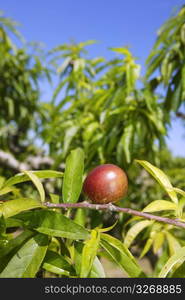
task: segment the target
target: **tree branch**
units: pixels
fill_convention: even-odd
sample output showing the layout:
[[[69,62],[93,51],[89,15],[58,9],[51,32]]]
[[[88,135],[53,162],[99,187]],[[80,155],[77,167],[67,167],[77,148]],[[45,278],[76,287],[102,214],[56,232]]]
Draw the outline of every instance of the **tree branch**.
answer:
[[[132,208],[124,208],[116,206],[111,203],[107,204],[92,204],[87,202],[75,203],[62,203],[56,204],[48,202],[45,202],[44,205],[50,208],[85,208],[99,210],[105,210],[112,211],[121,212],[137,216],[156,221],[161,222],[172,225],[178,227],[185,228],[185,222],[181,222],[176,219],[172,219],[164,217],[162,217],[139,211],[131,209]]]

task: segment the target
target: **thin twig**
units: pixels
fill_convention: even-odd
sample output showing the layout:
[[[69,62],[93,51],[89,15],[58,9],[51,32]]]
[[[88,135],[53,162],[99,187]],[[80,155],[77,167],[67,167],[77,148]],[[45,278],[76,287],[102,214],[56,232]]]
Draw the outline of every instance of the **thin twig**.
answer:
[[[132,208],[124,208],[116,206],[111,203],[107,204],[92,204],[87,202],[75,203],[61,203],[57,204],[48,202],[45,202],[44,205],[50,208],[85,208],[99,210],[105,210],[112,211],[121,212],[137,216],[156,221],[161,222],[179,227],[184,228],[185,228],[185,222],[178,221],[177,219],[172,219],[164,217],[162,217],[139,211],[131,209]]]

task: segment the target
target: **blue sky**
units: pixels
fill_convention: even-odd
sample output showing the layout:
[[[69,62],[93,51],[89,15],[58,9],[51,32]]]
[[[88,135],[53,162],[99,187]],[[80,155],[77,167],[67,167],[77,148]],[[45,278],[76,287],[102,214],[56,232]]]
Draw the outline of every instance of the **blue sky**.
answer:
[[[185,3],[183,0],[124,0],[95,0],[91,1],[83,0],[44,0],[35,0],[29,1],[17,0],[1,0],[0,9],[4,11],[6,15],[21,23],[20,30],[27,41],[42,41],[48,50],[60,44],[65,43],[72,39],[76,40],[77,42],[92,39],[99,41],[99,43],[89,47],[89,51],[92,56],[104,56],[109,59],[112,55],[108,47],[129,46],[131,51],[137,58],[143,69],[145,60],[155,40],[157,31],[164,21],[169,18],[176,9]],[[169,146],[175,155],[181,155],[185,156],[185,136],[183,140],[184,129],[181,120],[173,121],[173,125],[170,131],[169,137],[167,140]],[[49,99],[50,95],[48,88],[44,86],[45,90],[44,97]]]

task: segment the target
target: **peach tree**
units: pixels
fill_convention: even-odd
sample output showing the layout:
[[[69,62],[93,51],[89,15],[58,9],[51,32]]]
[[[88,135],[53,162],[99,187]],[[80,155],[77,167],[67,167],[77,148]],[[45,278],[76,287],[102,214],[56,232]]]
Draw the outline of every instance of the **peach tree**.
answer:
[[[62,277],[99,278],[105,277],[104,269],[100,258],[105,257],[115,263],[130,277],[184,277],[184,253],[185,247],[183,239],[185,226],[183,209],[185,196],[185,192],[178,188],[173,187],[168,178],[161,170],[146,161],[136,161],[153,176],[165,191],[168,199],[157,199],[149,202],[147,206],[141,211],[125,207],[123,198],[116,206],[111,203],[105,204],[93,204],[81,194],[84,177],[84,152],[78,148],[71,152],[67,158],[64,174],[58,171],[47,170],[35,171],[25,171],[12,177],[1,183],[0,193],[2,200],[0,206],[0,278]],[[125,225],[129,227],[121,239],[112,236],[110,232],[116,224],[107,228],[101,227],[93,227],[82,211],[91,209],[95,210],[110,211],[110,213],[133,215]],[[144,256],[151,247],[155,253],[160,252],[153,275],[143,271],[138,261],[138,257],[128,249],[143,229],[147,231],[144,237],[145,245],[141,251],[140,256]],[[42,182],[46,178],[62,180],[60,195],[54,194],[46,195]],[[26,182],[33,184],[38,192],[28,198],[24,196],[24,191],[21,191],[21,184]],[[109,189],[110,181],[105,188]],[[6,201],[2,199],[10,195]]]

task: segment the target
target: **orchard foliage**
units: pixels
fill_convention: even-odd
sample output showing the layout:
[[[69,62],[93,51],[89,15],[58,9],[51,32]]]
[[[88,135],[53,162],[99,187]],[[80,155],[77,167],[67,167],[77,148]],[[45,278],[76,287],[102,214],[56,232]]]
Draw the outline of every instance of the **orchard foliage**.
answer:
[[[78,216],[78,211],[74,213],[62,211],[58,208],[47,208],[47,201],[57,203],[64,202],[73,203],[78,201],[80,193],[79,187],[82,187],[83,175],[83,165],[84,155],[82,149],[78,148],[70,152],[66,162],[66,168],[64,173],[53,171],[28,171],[22,174],[18,174],[4,182],[0,190],[0,194],[9,194],[15,186],[25,181],[31,181],[38,191],[37,197],[31,198],[25,198],[23,194],[21,198],[9,200],[1,203],[0,208],[1,217],[0,220],[1,228],[0,242],[0,266],[1,270],[0,277],[3,278],[9,277],[20,278],[40,276],[45,277],[51,276],[80,277],[105,277],[104,269],[101,263],[100,258],[104,256],[113,261],[130,277],[143,277],[150,276],[163,277],[175,275],[177,277],[183,266],[184,258],[184,243],[179,229],[175,229],[171,226],[154,221],[143,220],[139,217],[133,217],[128,221],[135,224],[127,231],[123,241],[120,240],[106,233],[116,227],[116,223],[106,229],[100,226],[91,228],[87,227],[87,219],[85,215]],[[173,218],[178,218],[183,221],[184,217],[183,209],[185,192],[183,190],[173,187],[168,178],[162,171],[146,161],[138,161],[159,183],[168,195],[169,200],[155,200],[148,204],[143,210],[145,212],[153,212]],[[138,234],[146,228],[149,230],[149,236],[141,253],[141,257],[147,253],[152,245],[155,254],[162,248],[164,253],[162,263],[160,257],[160,269],[157,264],[153,274],[145,274],[140,265],[128,249]],[[61,198],[56,195],[50,195],[50,199],[46,199],[43,186],[40,179],[51,177],[64,177]],[[65,192],[67,189],[67,197],[65,200]],[[177,233],[181,238],[176,238]],[[7,231],[11,230],[11,233],[7,233]],[[12,233],[16,233],[16,238]]]
[[[163,105],[167,116],[170,111],[176,112],[185,101],[185,34],[185,7],[181,7],[183,8],[177,13],[177,15],[168,20],[160,29],[158,32],[158,37],[150,54],[147,60],[148,67],[146,75],[146,79],[152,77],[150,81],[151,88],[154,89],[157,87],[162,85],[165,89],[165,95]],[[157,70],[160,76],[156,76],[156,72]]]
[[[57,165],[62,161],[70,150],[76,147],[84,147],[86,158],[86,165],[88,168],[94,164],[109,162],[116,162],[121,166],[129,166],[135,157],[147,157],[151,159],[154,157],[159,145],[162,141],[166,131],[164,121],[164,113],[155,95],[151,93],[147,86],[139,90],[136,85],[140,75],[140,66],[136,63],[134,58],[127,48],[115,48],[111,49],[115,54],[115,58],[109,61],[101,57],[91,59],[85,56],[86,52],[83,48],[94,41],[89,41],[85,43],[58,46],[50,52],[55,57],[51,60],[57,65],[57,70],[60,80],[58,85],[53,94],[53,100],[51,103],[43,104],[43,117],[48,126],[43,127],[42,137],[50,146],[50,155],[55,157]]]
[[[159,31],[156,42],[148,57],[145,76],[141,79],[141,67],[128,48],[123,47],[111,48],[113,58],[108,60],[103,57],[90,57],[87,50],[95,41],[59,45],[47,53],[42,52],[38,45],[28,45],[17,30],[17,23],[1,14],[0,19],[0,177],[0,277],[106,277],[102,258],[115,263],[128,277],[185,277],[184,252],[184,229],[160,222],[109,211],[101,211],[84,208],[72,209],[50,208],[45,204],[73,204],[87,200],[82,192],[82,185],[87,172],[99,164],[114,163],[126,171],[129,181],[128,195],[117,204],[121,207],[126,207],[184,222],[185,185],[184,158],[174,158],[164,143],[173,115],[183,109],[185,97],[185,11],[183,6],[178,13],[164,24]],[[55,88],[51,85],[53,99],[41,100],[41,79],[58,82]],[[152,267],[151,273],[142,269],[141,258],[148,259]],[[36,167],[31,168],[33,159],[37,162]],[[11,161],[16,162],[16,168],[11,165]],[[44,165],[39,162],[46,158]],[[15,170],[21,171],[15,175]]]
[[[29,134],[31,130],[36,130],[38,126],[37,120],[40,114],[39,109],[39,99],[40,95],[39,84],[39,79],[49,73],[42,63],[42,58],[36,51],[33,51],[33,55],[29,55],[30,49],[26,49],[26,44],[16,29],[17,23],[0,15],[0,79],[0,141],[1,149],[9,151],[21,160],[27,155],[33,151],[32,141],[29,141]],[[23,44],[22,48],[18,48],[13,41],[19,38]],[[10,32],[13,36],[11,40],[9,36]],[[24,156],[22,152],[27,152]]]

